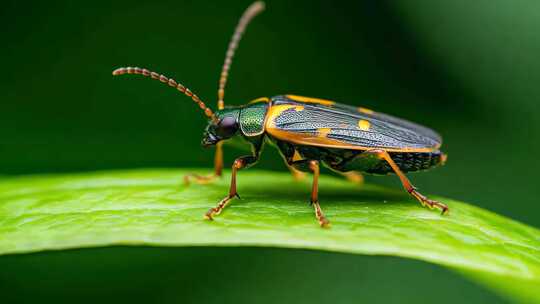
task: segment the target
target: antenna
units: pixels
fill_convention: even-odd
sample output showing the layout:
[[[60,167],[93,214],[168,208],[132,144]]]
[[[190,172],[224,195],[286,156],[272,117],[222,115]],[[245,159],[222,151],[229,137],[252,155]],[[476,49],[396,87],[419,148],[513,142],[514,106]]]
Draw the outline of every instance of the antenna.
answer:
[[[115,69],[112,73],[112,75],[115,76],[127,74],[135,74],[140,75],[154,79],[158,80],[163,83],[167,84],[171,87],[175,88],[182,93],[191,98],[194,102],[198,104],[203,111],[206,116],[214,121],[217,121],[217,118],[212,110],[208,107],[205,104],[202,100],[190,90],[184,86],[173,79],[167,77],[163,75],[149,70],[144,68],[134,67],[122,67]]]
[[[219,111],[224,108],[224,99],[225,89],[229,72],[233,57],[244,32],[252,19],[265,9],[265,4],[261,1],[256,1],[249,6],[244,12],[237,25],[229,43],[219,80],[218,97],[217,105]],[[163,83],[165,83],[181,92],[192,99],[203,110],[205,115],[217,124],[218,119],[215,113],[201,101],[197,95],[193,94],[190,90],[174,80],[161,74],[137,67],[121,67],[112,72],[113,76],[128,74],[136,74],[158,80]],[[210,176],[201,176],[193,175],[187,176],[187,182],[191,176],[201,181],[208,180],[222,176],[223,162],[223,155],[222,142],[216,143],[216,151],[214,159],[214,174]]]
[[[224,62],[220,76],[218,94],[218,109],[220,110],[224,108],[224,100],[225,88],[227,81],[228,75],[233,58],[236,50],[244,32],[251,20],[265,9],[265,4],[261,1],[256,1],[249,6],[245,11],[241,17],[237,25],[229,43]]]

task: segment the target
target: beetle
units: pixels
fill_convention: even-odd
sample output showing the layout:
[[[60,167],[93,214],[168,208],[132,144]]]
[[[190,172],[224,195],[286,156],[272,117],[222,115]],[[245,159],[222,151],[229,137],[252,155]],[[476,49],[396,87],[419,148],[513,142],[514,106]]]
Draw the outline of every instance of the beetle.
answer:
[[[354,107],[329,100],[292,95],[281,95],[270,98],[262,97],[241,106],[224,107],[225,88],[231,64],[239,42],[247,26],[254,17],[264,10],[264,2],[257,1],[249,6],[240,19],[229,44],[219,81],[217,100],[217,111],[213,111],[193,92],[175,80],[150,70],[136,67],[122,67],[113,71],[112,75],[134,74],[146,76],[171,86],[192,99],[201,109],[209,121],[203,135],[202,146],[216,146],[213,174],[206,176],[191,174],[184,177],[186,184],[193,180],[199,183],[206,183],[222,176],[223,162],[223,142],[233,137],[241,137],[252,146],[252,154],[236,158],[233,164],[229,193],[217,205],[207,211],[204,218],[211,220],[223,210],[233,198],[238,197],[237,188],[237,175],[238,171],[252,166],[258,162],[264,143],[269,143],[277,147],[286,164],[297,178],[301,177],[302,172],[312,172],[313,180],[310,201],[320,226],[328,227],[330,223],[321,209],[318,198],[318,182],[321,164],[356,181],[363,181],[361,172],[372,174],[396,174],[407,192],[419,201],[423,206],[440,209],[444,215],[449,209],[445,204],[429,199],[420,193],[410,182],[404,173],[429,169],[445,163],[447,156],[439,150],[443,140],[436,132],[426,127],[398,118],[361,107]]]

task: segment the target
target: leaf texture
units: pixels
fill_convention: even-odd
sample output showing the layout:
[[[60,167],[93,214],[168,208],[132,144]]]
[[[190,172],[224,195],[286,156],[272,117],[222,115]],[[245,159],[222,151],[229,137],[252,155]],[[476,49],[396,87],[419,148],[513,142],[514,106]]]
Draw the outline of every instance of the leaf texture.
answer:
[[[310,180],[295,183],[288,174],[253,170],[239,172],[239,192],[243,199],[235,199],[227,209],[213,221],[203,221],[203,214],[227,194],[229,175],[214,184],[183,186],[182,178],[189,170],[167,170],[159,169],[16,177],[0,179],[0,254],[26,253],[45,250],[117,245],[186,246],[262,246],[311,249],[370,255],[391,255],[421,260],[449,267],[494,289],[512,299],[524,302],[540,302],[540,235],[539,230],[485,210],[454,200],[438,198],[449,205],[451,214],[443,216],[436,211],[423,208],[400,189],[391,190],[371,185],[358,186],[334,177],[321,177],[320,190],[321,206],[333,225],[330,229],[321,229],[318,225],[309,202]]]

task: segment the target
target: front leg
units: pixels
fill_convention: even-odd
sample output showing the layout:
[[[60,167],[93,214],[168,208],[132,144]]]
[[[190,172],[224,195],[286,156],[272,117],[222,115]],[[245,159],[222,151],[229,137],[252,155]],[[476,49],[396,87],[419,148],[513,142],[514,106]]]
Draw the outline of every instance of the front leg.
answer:
[[[237,172],[242,169],[249,167],[255,164],[258,160],[258,156],[243,156],[236,159],[233,164],[232,169],[232,173],[229,194],[219,202],[217,206],[208,210],[204,216],[205,219],[212,220],[214,215],[219,215],[222,211],[234,197],[240,198],[237,192],[237,184],[236,180]]]

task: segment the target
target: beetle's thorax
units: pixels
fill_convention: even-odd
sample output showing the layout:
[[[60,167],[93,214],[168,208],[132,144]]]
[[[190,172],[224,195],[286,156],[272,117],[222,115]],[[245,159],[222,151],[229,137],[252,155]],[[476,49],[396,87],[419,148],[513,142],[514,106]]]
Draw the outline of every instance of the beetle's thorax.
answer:
[[[239,120],[241,132],[243,136],[250,137],[259,136],[265,132],[265,127],[264,127],[269,104],[265,102],[254,102],[256,103],[251,103],[241,108],[240,113]]]

